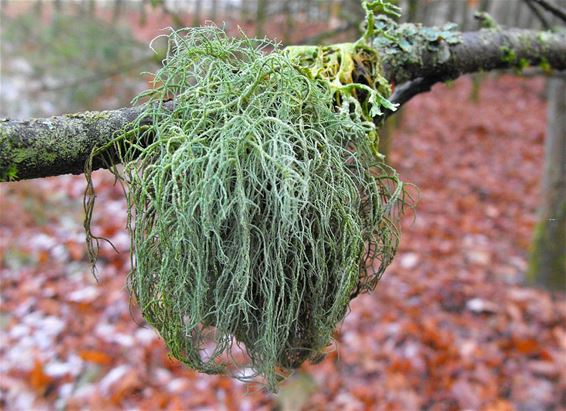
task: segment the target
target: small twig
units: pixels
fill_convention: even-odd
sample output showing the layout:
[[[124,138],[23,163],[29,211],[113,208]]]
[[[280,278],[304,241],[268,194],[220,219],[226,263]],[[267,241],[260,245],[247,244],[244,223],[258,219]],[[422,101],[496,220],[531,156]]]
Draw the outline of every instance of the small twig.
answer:
[[[420,77],[397,86],[389,99],[391,103],[396,104],[398,109],[414,97],[419,94],[431,91],[432,87],[437,83],[449,80],[451,78],[441,77]],[[383,121],[395,113],[395,111],[387,110],[383,117]]]
[[[548,30],[550,27],[550,25],[548,21],[538,8],[533,4],[532,0],[524,0],[524,1],[529,8],[535,15],[541,23],[542,24],[544,29]]]
[[[432,77],[421,77],[404,83],[397,86],[389,99],[391,103],[396,104],[398,109],[418,94],[429,92],[435,84],[454,79],[459,76],[455,75],[454,76]],[[556,71],[550,73],[546,73],[540,69],[535,67],[533,67],[528,70],[521,73],[522,76],[527,77],[531,77],[543,75],[549,75],[558,78],[566,78],[566,70]],[[382,118],[376,119],[379,122],[386,119],[397,112],[395,111],[387,110],[384,114]]]
[[[501,30],[500,26],[490,14],[484,11],[480,12],[476,12],[473,17],[479,22],[480,28],[485,29],[492,29]]]
[[[551,3],[547,0],[531,0],[539,5],[547,11],[553,15],[557,17],[564,22],[566,22],[566,11],[564,10],[560,7]]]
[[[154,55],[148,56],[133,62],[119,66],[115,68],[90,75],[52,86],[43,85],[38,91],[49,92],[68,88],[77,87],[85,84],[86,83],[92,83],[102,81],[107,79],[127,72],[141,65],[155,60]]]
[[[332,30],[319,33],[315,35],[304,38],[295,43],[300,44],[306,44],[304,45],[313,44],[317,44],[326,39],[334,37],[336,35],[346,32],[351,29],[355,27],[355,24],[349,23],[338,27]]]

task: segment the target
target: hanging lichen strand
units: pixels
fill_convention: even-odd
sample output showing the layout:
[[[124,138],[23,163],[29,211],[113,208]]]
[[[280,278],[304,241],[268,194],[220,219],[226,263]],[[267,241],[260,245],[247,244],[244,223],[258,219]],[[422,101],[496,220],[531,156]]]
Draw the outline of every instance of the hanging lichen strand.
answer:
[[[95,157],[112,151],[124,164],[123,171],[114,170],[126,186],[133,260],[128,284],[145,319],[161,334],[173,356],[192,368],[207,373],[229,373],[244,380],[258,376],[274,390],[279,379],[307,360],[321,359],[337,324],[344,318],[350,299],[373,288],[394,254],[399,240],[394,218],[403,199],[403,187],[395,172],[374,155],[375,142],[367,137],[376,131],[372,122],[357,112],[355,105],[335,104],[335,90],[266,41],[230,38],[216,26],[172,31],[168,38],[168,52],[162,68],[154,75],[153,87],[136,98],[147,107],[138,120],[108,146],[96,150]],[[87,196],[87,231],[92,254],[96,252],[97,240],[88,229],[93,205]],[[142,125],[142,119],[151,119],[151,125]],[[254,372],[245,374],[239,372],[243,367]]]

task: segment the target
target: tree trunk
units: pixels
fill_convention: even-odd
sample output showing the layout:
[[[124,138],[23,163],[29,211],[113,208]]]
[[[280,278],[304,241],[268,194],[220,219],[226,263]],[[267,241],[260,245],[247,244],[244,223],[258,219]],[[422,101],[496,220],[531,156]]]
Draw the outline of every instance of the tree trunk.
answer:
[[[265,25],[267,6],[267,0],[258,0],[256,12],[256,32],[255,34],[257,38],[262,38],[265,34]]]
[[[285,0],[284,6],[285,22],[283,41],[284,44],[289,44],[291,41],[292,34],[294,27],[293,9],[292,4],[293,0]]]
[[[214,22],[217,20],[218,14],[218,0],[211,0],[211,8],[210,17],[213,22]]]
[[[457,8],[458,4],[456,1],[452,1],[449,6],[448,13],[448,17],[447,21],[450,22],[455,22],[456,18]]]
[[[113,10],[112,17],[112,21],[113,23],[117,22],[122,12],[123,6],[123,0],[115,0]]]
[[[397,115],[388,118],[384,123],[380,129],[379,134],[379,146],[378,150],[385,158],[385,163],[390,165],[390,159],[389,157],[392,150],[393,138],[395,132],[399,127],[401,117]]]
[[[417,0],[409,0],[408,6],[407,19],[408,22],[415,22],[417,16],[418,8],[418,4]]]
[[[200,26],[201,15],[202,9],[202,0],[196,0],[195,6],[193,11],[193,15],[192,26],[196,27]]]
[[[531,283],[553,290],[566,291],[566,79],[550,79],[548,114],[548,126],[545,147],[545,163],[542,182],[542,201],[539,211],[538,222],[536,226],[531,251],[528,278]]]

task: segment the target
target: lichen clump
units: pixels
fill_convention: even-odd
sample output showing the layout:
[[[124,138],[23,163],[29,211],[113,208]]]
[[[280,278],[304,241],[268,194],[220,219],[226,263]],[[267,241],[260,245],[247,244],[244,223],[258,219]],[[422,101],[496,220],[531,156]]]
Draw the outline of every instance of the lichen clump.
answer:
[[[132,267],[128,284],[145,319],[161,334],[173,356],[192,368],[207,373],[231,372],[244,379],[253,375],[237,374],[236,367],[247,367],[273,389],[281,377],[307,360],[319,360],[332,339],[333,331],[345,315],[350,300],[359,293],[372,289],[395,253],[399,237],[392,218],[403,196],[403,187],[396,174],[374,155],[369,135],[375,127],[345,104],[337,108],[330,87],[309,74],[269,41],[230,38],[218,27],[203,27],[170,32],[168,52],[162,68],[154,75],[153,87],[139,96],[136,102],[146,104],[141,117],[110,144],[94,153],[117,152],[125,168],[115,171],[126,185],[132,246]]]

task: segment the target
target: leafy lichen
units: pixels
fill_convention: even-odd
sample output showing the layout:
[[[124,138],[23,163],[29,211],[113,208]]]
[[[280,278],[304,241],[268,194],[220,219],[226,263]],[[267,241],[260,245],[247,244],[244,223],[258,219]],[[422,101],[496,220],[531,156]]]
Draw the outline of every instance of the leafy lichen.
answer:
[[[476,12],[473,16],[479,21],[481,29],[488,30],[490,30],[501,31],[501,27],[492,16],[488,13],[484,11],[482,12]]]
[[[455,30],[457,25],[452,23],[448,23],[441,27],[424,27],[419,24],[407,23],[399,24],[386,16],[381,15],[376,18],[375,25],[377,34],[372,40],[371,44],[373,48],[383,51],[382,59],[394,59],[396,65],[400,67],[404,65],[417,64],[422,64],[421,57],[424,50],[432,52],[431,55],[437,56],[437,64],[446,62],[450,57],[450,47],[462,42],[461,33]]]
[[[391,86],[382,75],[381,66],[377,52],[366,44],[363,38],[357,42],[353,43],[346,43],[329,46],[298,46],[288,47],[285,52],[291,60],[300,66],[314,79],[323,81],[329,88],[336,104],[344,112],[353,111],[355,115],[370,125],[373,118],[382,115],[384,109],[395,111],[396,107],[387,99],[391,92]],[[379,140],[376,129],[370,126],[368,137],[375,156],[379,156],[378,147]]]

